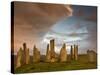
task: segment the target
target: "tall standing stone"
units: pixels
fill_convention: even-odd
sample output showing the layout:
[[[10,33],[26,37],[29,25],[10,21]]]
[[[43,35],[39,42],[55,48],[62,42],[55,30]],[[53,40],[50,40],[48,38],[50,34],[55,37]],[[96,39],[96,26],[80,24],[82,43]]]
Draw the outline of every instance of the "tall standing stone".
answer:
[[[27,50],[26,43],[23,43],[23,55],[24,61],[23,59],[23,64],[26,64],[26,54]]]
[[[23,51],[24,62],[22,63],[26,64],[29,64],[30,57],[29,53],[29,49],[27,48],[26,43],[23,43],[23,49],[24,53]]]
[[[33,62],[40,62],[40,51],[35,47],[37,46],[34,46],[33,53]]]
[[[26,51],[26,64],[29,64],[30,62],[30,58],[29,51],[29,47]]]
[[[67,53],[66,48],[66,44],[63,44],[63,45],[60,51],[60,62],[66,62],[67,60]]]
[[[53,38],[51,41],[50,39],[50,54],[51,62],[55,62],[56,61],[56,57],[55,48],[55,43]]]
[[[20,67],[22,64],[22,49],[21,47],[17,53],[16,60],[16,68]]]
[[[75,58],[75,46],[73,46],[72,49],[72,60],[76,59]]]
[[[50,55],[49,44],[47,46],[46,58],[46,62],[50,62]]]
[[[72,46],[71,44],[71,50],[70,54],[71,52],[70,56],[71,54],[71,59],[74,60],[78,60],[78,45],[74,45]]]
[[[50,40],[50,48],[51,54],[51,58],[55,58],[55,47],[54,49],[55,45],[54,40],[55,39]]]
[[[73,46],[71,45],[70,55],[71,59],[74,59],[74,55]]]
[[[75,55],[74,53],[75,57],[75,60],[78,60],[78,45],[74,45],[74,49],[75,53],[74,51]]]

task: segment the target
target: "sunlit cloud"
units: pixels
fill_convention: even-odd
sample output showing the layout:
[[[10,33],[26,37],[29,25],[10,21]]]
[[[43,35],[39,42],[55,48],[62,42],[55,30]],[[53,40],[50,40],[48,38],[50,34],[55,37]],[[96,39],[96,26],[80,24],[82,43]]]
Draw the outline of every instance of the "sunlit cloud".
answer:
[[[74,5],[56,4],[34,3],[16,2],[15,1],[14,12],[14,51],[16,52],[18,51],[20,47],[22,47],[23,42],[25,42],[27,43],[27,47],[31,50],[30,52],[31,54],[34,45],[36,45],[39,49],[41,53],[45,53],[46,52],[47,44],[51,42],[50,41],[51,39],[55,39],[55,46],[56,52],[59,52],[64,42],[67,46],[68,51],[70,51],[70,45],[74,44],[78,44],[79,46],[79,51],[80,53],[84,53],[88,48],[94,49],[96,52],[97,34],[97,22],[96,7],[90,7],[80,6]],[[81,11],[78,10],[81,9]],[[78,13],[82,12],[81,13],[81,14]],[[78,15],[75,15],[76,14]]]

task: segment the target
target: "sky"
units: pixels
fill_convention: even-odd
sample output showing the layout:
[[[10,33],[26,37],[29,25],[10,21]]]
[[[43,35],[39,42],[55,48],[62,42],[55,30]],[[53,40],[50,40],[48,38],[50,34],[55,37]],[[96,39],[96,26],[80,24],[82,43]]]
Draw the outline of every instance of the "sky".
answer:
[[[14,2],[14,54],[15,52],[16,54],[20,47],[24,47],[21,45],[25,42],[30,50],[30,54],[32,54],[32,52],[34,45],[40,50],[41,54],[45,54],[46,52],[47,45],[50,41],[51,39],[55,39],[55,49],[56,53],[59,53],[61,48],[64,42],[66,45],[66,49],[68,52],[69,54],[70,50],[70,45],[72,45],[77,44],[79,47],[79,53],[86,53],[86,52],[88,49],[93,50],[96,52],[97,52],[97,8],[94,6],[88,6],[74,5],[58,4],[54,4],[36,3],[18,2]]]

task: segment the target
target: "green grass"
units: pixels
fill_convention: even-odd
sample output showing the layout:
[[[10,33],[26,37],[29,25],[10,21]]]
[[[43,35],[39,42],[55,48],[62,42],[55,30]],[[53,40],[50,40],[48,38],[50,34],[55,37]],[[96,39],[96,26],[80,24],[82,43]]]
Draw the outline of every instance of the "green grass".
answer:
[[[92,63],[88,62],[86,58],[86,57],[81,55],[78,61],[70,61],[62,63],[61,62],[49,63],[42,62],[38,63],[33,63],[26,65],[24,65],[16,69],[15,68],[15,73],[27,73],[40,72],[46,72],[57,71],[61,71],[74,70],[88,69],[96,69],[97,67],[97,63],[96,62]]]
[[[19,68],[15,69],[15,73],[25,73],[38,72],[45,72],[50,71],[48,72],[53,71],[59,71],[72,70],[86,69],[92,69],[96,68],[96,63],[82,63],[74,62],[70,62],[68,63],[35,63],[27,65],[25,65]]]

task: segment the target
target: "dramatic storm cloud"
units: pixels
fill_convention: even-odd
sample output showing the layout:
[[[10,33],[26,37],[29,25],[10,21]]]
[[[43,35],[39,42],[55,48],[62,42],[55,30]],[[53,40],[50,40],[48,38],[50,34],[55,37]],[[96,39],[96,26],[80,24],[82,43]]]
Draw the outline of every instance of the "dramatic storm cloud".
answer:
[[[30,53],[31,53],[34,45],[36,45],[43,54],[45,53],[48,42],[49,44],[50,39],[55,39],[55,41],[56,47],[55,45],[56,52],[60,53],[59,52],[63,43],[66,43],[68,51],[70,51],[70,45],[74,44],[78,44],[79,46],[79,53],[85,53],[87,49],[92,49],[96,51],[97,35],[97,20],[96,7],[82,6],[58,4],[52,4],[38,3],[34,3],[18,2],[14,2],[14,52],[16,53],[21,46],[22,48],[22,44],[25,42],[27,43],[27,47],[30,49]]]
[[[18,47],[22,46],[22,43],[25,42],[27,43],[28,47],[32,49],[35,43],[39,48],[39,43],[42,39],[42,38],[49,30],[52,25],[53,27],[53,24],[57,23],[55,22],[65,17],[71,16],[72,14],[72,10],[70,6],[68,5],[50,4],[34,3],[18,2],[14,2],[14,48],[15,52],[20,48]]]

